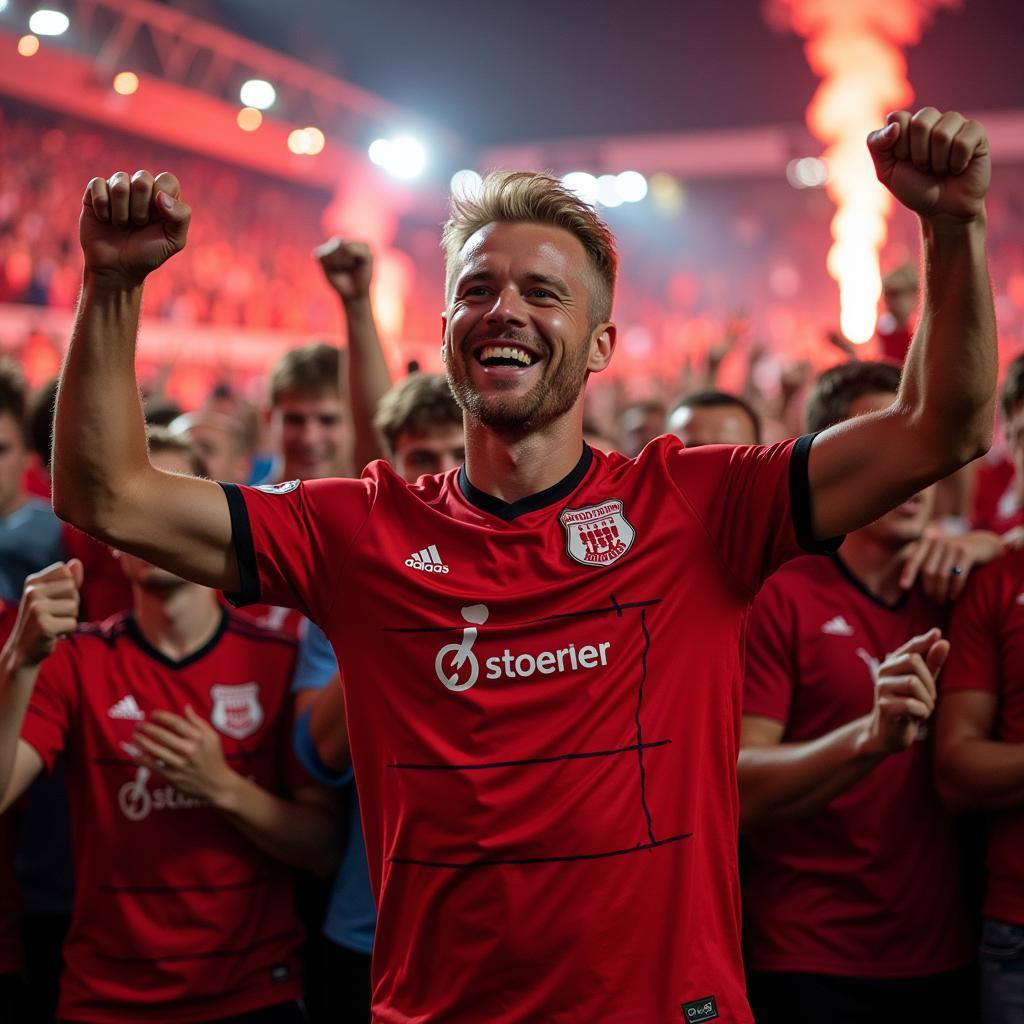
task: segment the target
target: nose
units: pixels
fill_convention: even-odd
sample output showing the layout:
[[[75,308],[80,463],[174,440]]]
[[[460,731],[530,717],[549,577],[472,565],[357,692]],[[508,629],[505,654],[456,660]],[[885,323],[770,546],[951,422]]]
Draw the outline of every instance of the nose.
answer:
[[[519,327],[525,327],[528,321],[524,304],[518,290],[510,286],[503,289],[496,294],[492,306],[486,315],[486,320],[489,326],[500,328],[507,325]]]

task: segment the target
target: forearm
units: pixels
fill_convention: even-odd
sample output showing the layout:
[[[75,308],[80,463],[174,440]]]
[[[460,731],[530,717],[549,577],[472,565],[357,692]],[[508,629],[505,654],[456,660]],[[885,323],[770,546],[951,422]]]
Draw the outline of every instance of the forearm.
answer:
[[[379,339],[370,298],[348,300],[344,305],[348,340],[348,389],[353,421],[355,466],[359,471],[369,462],[386,457],[374,424],[374,418],[379,401],[391,387],[393,382]]]
[[[823,808],[837,795],[870,772],[882,759],[881,755],[869,752],[864,745],[868,723],[866,718],[856,720],[813,741],[762,746],[748,746],[741,749],[738,761],[741,829],[752,829],[769,822],[806,816]]]
[[[210,801],[235,827],[269,855],[292,866],[324,875],[335,869],[340,854],[338,830],[332,817],[325,809],[280,798],[233,771],[226,783]]]
[[[922,317],[907,357],[899,401],[921,428],[926,446],[920,454],[947,473],[982,453],[991,442],[997,378],[997,340],[994,310],[985,251],[986,226],[983,219],[966,224],[923,224],[925,291]]]
[[[13,775],[18,744],[25,715],[39,670],[39,665],[27,665],[8,644],[0,653],[0,811],[10,803],[8,793]]]
[[[996,810],[1024,806],[1024,743],[1013,743],[991,740],[964,740],[945,752],[937,765],[937,787],[944,801],[952,807],[963,810],[974,809]]]
[[[53,463],[53,504],[59,516],[91,532],[101,532],[115,515],[117,496],[124,493],[135,475],[149,468],[144,420],[135,375],[135,342],[141,306],[142,288],[86,275],[71,340],[62,371],[55,416]]]

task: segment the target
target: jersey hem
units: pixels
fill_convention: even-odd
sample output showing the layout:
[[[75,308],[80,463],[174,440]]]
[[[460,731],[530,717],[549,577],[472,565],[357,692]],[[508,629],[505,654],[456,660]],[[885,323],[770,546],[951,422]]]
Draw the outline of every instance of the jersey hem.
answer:
[[[789,469],[789,482],[791,515],[797,540],[803,550],[811,554],[832,554],[838,551],[846,535],[820,540],[815,539],[812,523],[812,498],[809,477],[809,457],[811,447],[818,433],[801,436],[797,439],[790,454]]]
[[[261,603],[261,589],[257,567],[255,550],[250,520],[242,491],[237,484],[220,482],[228,504],[236,559],[239,575],[239,591],[224,592],[225,599],[236,608],[251,604]]]

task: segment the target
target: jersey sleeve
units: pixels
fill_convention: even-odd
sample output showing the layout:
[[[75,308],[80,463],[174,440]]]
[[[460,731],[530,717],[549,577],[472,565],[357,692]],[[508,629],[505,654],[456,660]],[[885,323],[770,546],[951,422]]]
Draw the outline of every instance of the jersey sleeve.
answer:
[[[729,572],[752,596],[770,574],[788,559],[809,553],[831,553],[838,549],[843,538],[816,541],[813,536],[808,461],[814,434],[768,446],[709,446],[687,449],[677,443],[666,443],[665,460],[671,479],[704,526]]]
[[[343,579],[348,557],[370,513],[376,493],[376,479],[366,476],[357,480],[328,479],[302,482],[296,481],[262,488],[222,483],[229,507],[240,580],[240,591],[225,595],[236,606],[257,603],[294,607],[315,622],[323,622]]]
[[[977,690],[999,695],[1001,679],[1001,638],[1000,563],[997,562],[972,574],[964,591],[954,605],[948,632],[950,650],[946,665],[939,679],[939,688],[942,693],[964,690]]]
[[[755,598],[748,618],[742,714],[770,718],[786,724],[789,720],[792,701],[798,677],[795,610],[775,581],[769,580]]]
[[[338,671],[338,664],[332,648],[323,631],[313,623],[308,622],[300,639],[292,686],[292,693],[324,689]]]
[[[60,640],[53,653],[43,661],[27,708],[20,735],[23,740],[33,747],[42,759],[47,772],[51,771],[56,760],[65,748],[73,722],[78,721],[80,698],[77,674],[75,670],[75,653],[80,641],[76,636]]]

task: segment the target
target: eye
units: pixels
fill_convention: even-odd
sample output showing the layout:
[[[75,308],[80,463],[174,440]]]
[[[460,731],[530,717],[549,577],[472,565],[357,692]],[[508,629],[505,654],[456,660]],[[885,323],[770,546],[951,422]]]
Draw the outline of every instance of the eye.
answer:
[[[489,289],[483,285],[475,285],[464,290],[461,294],[462,299],[463,298],[484,296],[489,293]]]

